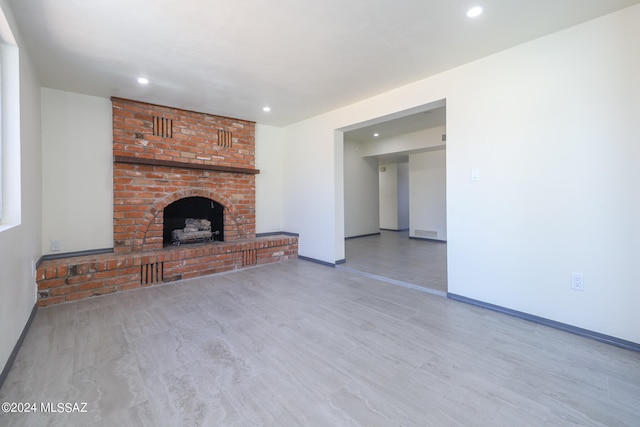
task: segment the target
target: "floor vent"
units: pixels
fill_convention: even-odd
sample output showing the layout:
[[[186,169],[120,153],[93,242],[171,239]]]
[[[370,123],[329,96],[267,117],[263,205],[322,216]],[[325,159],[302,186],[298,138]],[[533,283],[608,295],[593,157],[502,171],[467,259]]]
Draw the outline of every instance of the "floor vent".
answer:
[[[172,119],[162,118],[164,117],[153,116],[153,136],[159,136],[167,138],[172,138]]]
[[[232,133],[233,132],[220,129],[219,131],[218,129],[218,145],[224,147],[232,147]]]
[[[160,283],[163,281],[164,271],[163,272],[164,262],[157,262],[155,263],[141,264],[141,285],[148,285]]]
[[[438,237],[438,233],[437,231],[429,230],[423,230],[415,229],[414,232],[414,236],[418,237],[429,238],[436,238]]]
[[[257,263],[257,253],[256,249],[251,249],[243,251],[243,266],[247,266],[256,265]]]

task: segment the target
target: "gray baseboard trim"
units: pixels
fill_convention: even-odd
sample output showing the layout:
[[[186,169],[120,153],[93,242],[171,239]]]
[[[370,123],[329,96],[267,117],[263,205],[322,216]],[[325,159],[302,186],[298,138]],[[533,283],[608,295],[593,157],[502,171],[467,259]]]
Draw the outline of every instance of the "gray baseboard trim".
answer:
[[[380,228],[380,230],[396,232],[400,232],[409,231],[409,229],[408,228],[400,229],[394,229],[384,228]]]
[[[346,259],[339,259],[341,260],[337,260],[335,261],[335,265],[340,265],[346,263]]]
[[[272,232],[256,233],[256,237],[266,237],[278,235],[285,235],[295,237],[299,237],[298,233],[287,232],[283,231],[275,231],[277,232]]]
[[[73,252],[67,252],[54,254],[50,254],[44,255],[38,260],[37,265],[38,266],[43,262],[41,261],[60,259],[81,256],[88,256],[97,255],[101,254],[114,253],[114,248],[103,248],[99,249],[86,250]]]
[[[347,240],[364,237],[372,236],[376,236],[382,234],[379,232],[375,233],[373,233],[361,235],[346,237],[345,236],[345,240]]]
[[[335,268],[335,264],[333,263],[328,262],[319,260],[312,258],[299,255],[298,254],[298,259],[311,262],[330,267]]]
[[[35,316],[37,308],[37,304],[34,304],[31,313],[23,330],[1,373],[0,374],[0,389],[1,389],[16,358]]]
[[[640,352],[640,343],[636,343],[574,326],[518,311],[455,294],[447,293],[447,297],[450,299],[512,316],[563,331],[619,347],[625,349]]]

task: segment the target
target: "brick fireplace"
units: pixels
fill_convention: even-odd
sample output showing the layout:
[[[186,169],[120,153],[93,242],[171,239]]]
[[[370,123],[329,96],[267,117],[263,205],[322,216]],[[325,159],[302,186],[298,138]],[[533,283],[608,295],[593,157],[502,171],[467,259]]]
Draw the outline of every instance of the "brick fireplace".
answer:
[[[37,276],[40,306],[208,274],[297,257],[297,237],[281,235],[255,238],[255,178],[259,171],[255,167],[255,123],[112,97],[113,111],[113,153],[114,251],[110,254],[44,260],[38,269]],[[212,238],[192,244],[169,245],[166,236],[172,232],[166,228],[174,224],[176,228],[184,227],[183,219],[190,216],[183,204],[178,215],[171,209],[181,202],[197,201],[194,206],[210,203],[211,217],[201,213],[207,206],[194,209],[193,216],[213,219]],[[165,225],[165,210],[171,212]]]
[[[255,175],[260,172],[255,169],[255,124],[250,122],[113,98],[114,161],[114,250],[119,253],[163,248],[163,211],[168,205],[183,198],[197,196],[213,200],[224,207],[224,235],[227,242],[255,237]]]

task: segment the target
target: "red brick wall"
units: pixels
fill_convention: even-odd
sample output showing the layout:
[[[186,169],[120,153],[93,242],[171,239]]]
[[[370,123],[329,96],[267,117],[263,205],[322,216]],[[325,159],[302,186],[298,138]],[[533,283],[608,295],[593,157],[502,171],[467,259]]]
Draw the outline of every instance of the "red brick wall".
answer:
[[[112,98],[113,110],[113,151],[115,156],[128,156],[151,159],[247,168],[253,168],[255,164],[255,123],[253,122],[205,114],[117,98]],[[172,137],[153,136],[154,116],[172,120],[171,133]],[[232,132],[232,147],[219,146],[219,130]]]
[[[255,175],[251,175],[172,168],[144,165],[123,164],[115,163],[114,168],[114,245],[116,252],[127,252],[162,248],[163,228],[163,209],[174,201],[187,197],[196,196],[205,197],[216,201],[224,206],[224,230],[225,242],[255,237]]]
[[[174,167],[114,162],[114,248],[117,253],[157,249],[162,249],[163,209],[169,204],[184,197],[201,196],[214,200],[225,207],[224,224],[225,242],[255,237],[255,174],[238,172],[238,173],[193,169],[194,165],[222,166],[245,169],[255,169],[255,123],[187,111],[117,98],[113,98],[113,154],[131,159],[169,161],[178,162],[185,167]],[[165,120],[163,132],[158,136],[154,135],[154,117]],[[225,141],[219,141],[220,131],[231,138]]]

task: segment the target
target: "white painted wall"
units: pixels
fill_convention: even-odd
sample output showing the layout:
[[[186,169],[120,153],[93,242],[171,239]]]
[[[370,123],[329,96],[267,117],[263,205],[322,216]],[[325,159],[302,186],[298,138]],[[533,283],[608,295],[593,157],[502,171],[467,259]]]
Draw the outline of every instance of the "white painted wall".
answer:
[[[449,291],[626,339],[640,343],[640,312],[636,309],[640,294],[635,271],[640,259],[637,243],[640,238],[640,202],[637,185],[640,179],[640,142],[636,120],[640,115],[640,84],[637,78],[640,72],[640,31],[636,23],[640,20],[640,7],[636,6],[523,46],[465,67],[463,75],[483,75],[479,82],[472,82],[461,75],[453,98],[464,97],[468,103],[462,107],[460,100],[448,104],[448,145]],[[572,291],[569,286],[571,271],[585,274],[586,292]],[[480,182],[470,182],[470,168],[480,169]],[[490,70],[504,69],[504,73],[489,75]]]
[[[344,201],[345,223],[345,237],[361,236],[379,232],[380,215],[378,209],[379,202],[378,189],[378,160],[373,158],[363,158],[360,154],[360,143],[352,141],[344,140]]]
[[[308,120],[289,127],[285,128],[284,171],[284,201],[283,205],[284,227],[287,231],[301,233],[299,240],[299,254],[304,256],[331,263],[344,258],[344,226],[340,229],[340,220],[344,225],[344,195],[338,192],[336,174],[339,174],[339,185],[343,187],[342,173],[342,163],[338,163],[343,157],[343,146],[342,135],[336,136],[336,126],[329,126],[322,120]]]
[[[16,85],[10,92],[10,99],[5,99],[5,113],[19,115],[18,121],[10,120],[8,129],[3,126],[3,137],[9,134],[18,138],[12,141],[2,140],[18,150],[18,154],[13,150],[5,160],[17,160],[19,182],[16,187],[19,194],[17,199],[21,206],[17,218],[10,218],[11,226],[0,227],[0,370],[3,369],[23,330],[36,301],[36,289],[31,264],[40,257],[42,197],[41,153],[40,142],[40,95],[39,84],[27,51],[23,44],[7,1],[0,0],[0,26],[6,25],[1,16],[3,12],[16,40],[20,52],[9,61],[19,60],[19,75],[10,75],[16,84],[19,77],[19,92]],[[6,28],[1,28],[0,34],[5,34]],[[5,65],[3,61],[3,73],[7,71]],[[15,123],[16,128],[10,124]]]
[[[345,252],[344,238],[345,234],[344,196],[344,136],[343,131],[333,130],[333,144],[334,178],[333,182],[334,202],[332,206],[334,218],[335,218],[333,231],[334,243],[333,248],[336,255],[335,263],[339,263],[345,260],[346,255]]]
[[[409,163],[407,162],[397,164],[398,174],[398,230],[404,230],[409,229],[410,223],[410,210]]]
[[[43,182],[43,227],[42,254],[51,254],[51,239],[61,240],[62,246],[60,253],[113,247],[113,200],[112,105],[109,99],[50,89],[42,87],[42,124]]]
[[[380,201],[379,205],[380,217],[380,228],[390,230],[404,230],[409,229],[410,223],[410,203],[409,180],[409,166],[408,162],[398,163],[388,163],[381,160],[379,175],[379,187]]]
[[[410,218],[409,233],[411,237],[426,238],[443,241],[447,241],[446,212],[446,152],[444,148],[432,151],[409,155]],[[431,232],[436,233],[431,236]]]
[[[390,230],[398,230],[398,163],[380,163],[380,171],[378,175],[379,181],[379,195],[380,201],[379,205],[380,219],[380,228]]]
[[[522,45],[457,68],[304,121],[285,128],[285,225],[300,233],[300,254],[329,262],[344,256],[340,251],[339,222],[344,213],[343,199],[335,194],[341,177],[336,172],[336,157],[343,150],[333,131],[446,98],[447,102],[447,204],[449,292],[640,343],[640,312],[636,307],[640,297],[635,268],[640,262],[637,244],[640,239],[640,202],[637,185],[640,180],[640,143],[636,120],[640,115],[640,55],[640,6],[636,6]],[[586,292],[570,290],[570,272],[584,273]],[[480,182],[470,181],[470,168],[480,168]]]
[[[256,167],[261,172],[256,177],[256,233],[263,233],[283,231],[283,164],[283,129],[266,125],[256,124],[256,143],[255,147]]]

